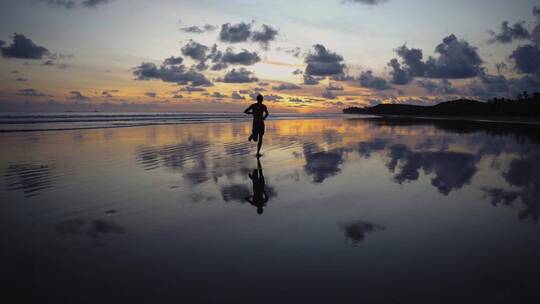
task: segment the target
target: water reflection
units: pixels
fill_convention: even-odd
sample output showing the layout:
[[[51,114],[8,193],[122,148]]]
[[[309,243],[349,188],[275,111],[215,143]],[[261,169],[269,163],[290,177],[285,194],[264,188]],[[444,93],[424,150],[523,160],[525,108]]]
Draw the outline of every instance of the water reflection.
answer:
[[[354,247],[365,240],[366,234],[372,233],[378,231],[386,229],[384,226],[369,222],[360,220],[356,221],[342,223],[338,224],[341,230],[342,230],[345,236],[346,240],[351,242]]]
[[[254,169],[252,173],[248,175],[252,182],[253,186],[252,185],[253,194],[245,198],[250,204],[257,208],[257,213],[262,214],[266,205],[269,199],[268,195],[265,188],[266,186],[262,167],[259,158],[257,158],[257,164],[258,168]]]
[[[312,177],[312,181],[315,183],[321,183],[328,178],[338,174],[341,170],[340,166],[343,162],[343,149],[336,149],[329,151],[324,151],[316,143],[305,143],[303,146],[304,157],[306,162],[304,169],[307,174]]]
[[[73,219],[68,219],[56,224],[55,229],[59,234],[64,235],[69,235],[76,236],[85,235],[93,239],[97,239],[105,235],[112,234],[123,234],[126,232],[124,228],[110,221],[101,219],[89,220],[78,218],[71,218]]]
[[[14,164],[8,166],[5,172],[5,176],[8,190],[13,191],[22,190],[24,194],[27,198],[39,195],[42,191],[53,187],[53,176],[51,167],[47,165],[41,165],[30,163],[26,163],[22,164]]]

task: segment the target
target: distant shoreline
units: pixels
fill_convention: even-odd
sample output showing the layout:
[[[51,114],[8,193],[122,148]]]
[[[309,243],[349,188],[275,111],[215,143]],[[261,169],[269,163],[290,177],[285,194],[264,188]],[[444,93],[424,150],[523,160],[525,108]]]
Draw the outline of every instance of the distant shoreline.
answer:
[[[410,115],[388,114],[368,114],[376,117],[394,119],[406,119],[429,120],[459,121],[469,121],[489,123],[510,124],[522,124],[540,126],[540,117],[524,117],[502,116],[458,116],[436,115]],[[358,113],[344,113],[349,114],[358,115]]]

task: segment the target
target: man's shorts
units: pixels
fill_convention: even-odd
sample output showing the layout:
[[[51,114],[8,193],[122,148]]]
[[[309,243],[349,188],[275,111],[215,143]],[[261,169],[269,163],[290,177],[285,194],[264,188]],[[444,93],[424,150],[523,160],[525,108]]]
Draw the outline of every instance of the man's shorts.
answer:
[[[264,135],[265,129],[265,125],[263,121],[259,122],[258,121],[254,121],[253,124],[252,135],[252,139],[257,142],[259,135]]]

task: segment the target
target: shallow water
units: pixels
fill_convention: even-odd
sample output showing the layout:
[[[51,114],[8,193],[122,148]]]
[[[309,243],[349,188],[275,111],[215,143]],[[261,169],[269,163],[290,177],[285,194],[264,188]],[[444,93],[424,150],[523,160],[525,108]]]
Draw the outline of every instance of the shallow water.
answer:
[[[249,122],[166,125],[125,128],[1,134],[0,174],[0,266],[2,270],[2,286],[23,300],[88,303],[105,302],[148,302],[152,301],[286,303],[296,301],[318,303],[465,303],[535,303],[540,281],[540,142],[537,129],[489,124],[369,119],[306,119],[268,121],[259,171],[255,156],[255,144],[247,142],[250,126]]]

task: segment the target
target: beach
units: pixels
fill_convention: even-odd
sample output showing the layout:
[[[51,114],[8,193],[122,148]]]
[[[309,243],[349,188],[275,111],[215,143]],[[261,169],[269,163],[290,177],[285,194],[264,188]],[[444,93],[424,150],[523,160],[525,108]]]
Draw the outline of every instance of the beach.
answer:
[[[268,120],[259,164],[255,156],[256,144],[248,141],[252,122],[226,120],[131,126],[47,131],[0,132],[0,224],[2,284],[24,301],[109,303],[165,301],[278,303],[299,301],[317,303],[386,303],[403,299],[450,304],[465,298],[471,301],[499,303],[531,298],[540,285],[540,230],[537,223],[540,212],[540,149],[535,130],[502,130],[488,127],[450,128],[430,122],[405,122],[363,117],[331,116]],[[267,195],[265,203],[251,203],[261,190]]]

